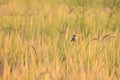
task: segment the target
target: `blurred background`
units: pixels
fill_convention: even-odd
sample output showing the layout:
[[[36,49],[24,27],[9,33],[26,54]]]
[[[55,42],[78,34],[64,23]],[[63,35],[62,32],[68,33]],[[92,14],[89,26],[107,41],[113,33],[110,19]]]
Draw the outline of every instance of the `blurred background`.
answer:
[[[0,79],[3,80],[119,80],[120,78],[120,20],[120,0],[0,0]],[[76,41],[71,42],[73,35],[76,35]]]

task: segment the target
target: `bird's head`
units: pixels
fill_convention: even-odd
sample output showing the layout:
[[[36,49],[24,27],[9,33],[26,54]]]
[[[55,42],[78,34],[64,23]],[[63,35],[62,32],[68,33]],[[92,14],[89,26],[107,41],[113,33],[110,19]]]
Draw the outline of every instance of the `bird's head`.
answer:
[[[76,37],[75,33],[73,36],[74,37]]]

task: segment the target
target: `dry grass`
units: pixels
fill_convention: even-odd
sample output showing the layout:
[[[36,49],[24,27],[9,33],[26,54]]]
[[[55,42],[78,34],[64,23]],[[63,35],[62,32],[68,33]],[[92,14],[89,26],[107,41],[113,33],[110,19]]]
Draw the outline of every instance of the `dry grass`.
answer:
[[[109,8],[97,8],[87,7],[86,6],[84,10],[82,7],[70,6],[62,1],[50,2],[46,0],[46,2],[37,0],[28,2],[23,0],[21,1],[15,0],[0,6],[0,80],[120,80],[120,42],[120,31],[119,33],[120,27],[119,28],[120,15],[118,14],[113,15],[108,28],[106,28],[108,18],[110,12]],[[77,38],[76,42],[70,42],[73,34],[77,34]]]

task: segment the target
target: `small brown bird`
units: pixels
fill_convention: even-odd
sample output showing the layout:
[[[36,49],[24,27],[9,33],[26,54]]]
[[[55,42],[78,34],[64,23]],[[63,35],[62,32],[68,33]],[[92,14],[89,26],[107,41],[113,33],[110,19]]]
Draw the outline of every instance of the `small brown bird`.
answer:
[[[71,41],[75,42],[76,40],[76,35],[74,34],[71,40]]]

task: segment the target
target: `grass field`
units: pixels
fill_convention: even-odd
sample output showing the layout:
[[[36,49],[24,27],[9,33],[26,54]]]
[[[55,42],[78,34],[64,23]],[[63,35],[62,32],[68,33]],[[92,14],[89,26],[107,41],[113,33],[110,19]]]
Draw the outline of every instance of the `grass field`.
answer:
[[[0,0],[0,80],[120,80],[120,13],[119,8],[120,10],[120,5],[109,1],[120,1],[118,0],[93,0],[93,3],[89,0]],[[74,42],[71,41],[72,37],[75,33],[77,40]]]

